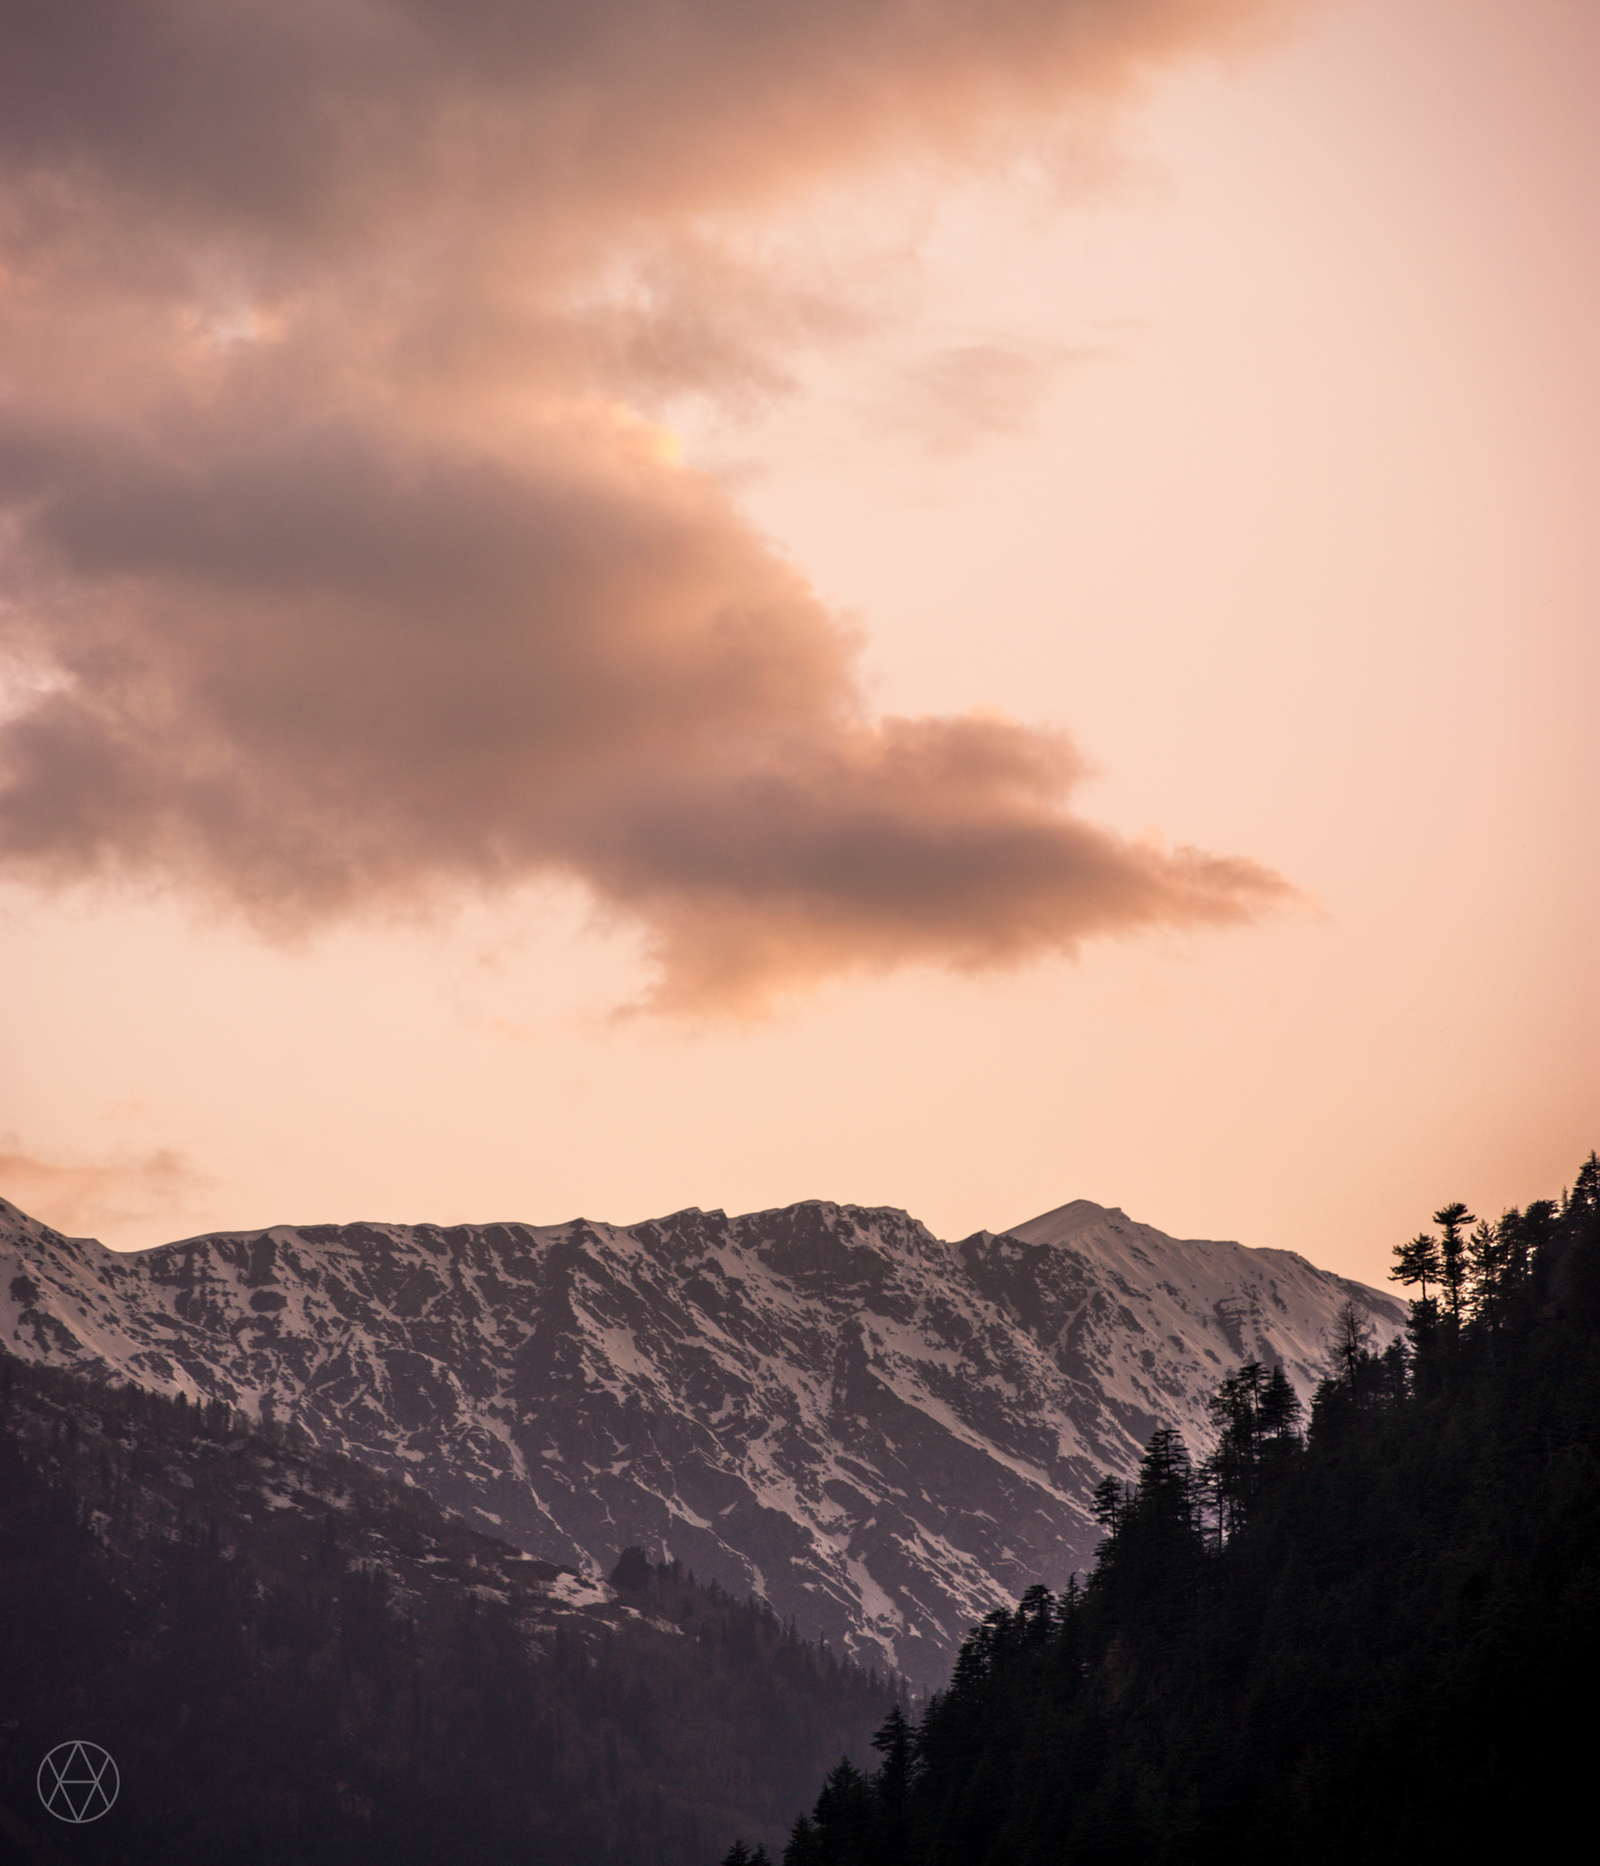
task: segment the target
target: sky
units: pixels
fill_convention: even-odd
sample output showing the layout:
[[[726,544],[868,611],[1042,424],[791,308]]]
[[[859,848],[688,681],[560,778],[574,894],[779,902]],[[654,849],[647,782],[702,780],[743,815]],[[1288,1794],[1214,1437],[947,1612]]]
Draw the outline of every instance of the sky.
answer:
[[[1485,1215],[1559,1190],[1600,1136],[1600,733],[1600,366],[1600,17],[1586,0],[859,0],[497,5],[496,0],[145,0],[87,38],[64,8],[9,8],[0,95],[0,1192],[50,1223],[132,1249],[211,1229],[334,1221],[640,1220],[692,1205],[746,1212],[808,1198],[903,1207],[949,1238],[1089,1197],[1179,1236],[1234,1237],[1381,1282],[1393,1247],[1454,1197]]]

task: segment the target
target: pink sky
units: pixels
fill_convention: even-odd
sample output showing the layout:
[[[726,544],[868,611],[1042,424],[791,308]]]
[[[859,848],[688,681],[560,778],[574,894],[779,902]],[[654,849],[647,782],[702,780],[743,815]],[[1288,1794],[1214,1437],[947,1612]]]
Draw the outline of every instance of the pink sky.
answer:
[[[1486,1213],[1557,1190],[1599,1135],[1596,692],[1600,23],[1580,0],[1331,0],[1312,8],[1159,0],[1106,9],[944,6],[933,34],[889,6],[791,11],[695,6],[686,38],[554,36],[535,59],[467,33],[442,77],[418,27],[432,5],[284,5],[250,9],[281,68],[213,33],[204,54],[240,92],[227,123],[163,79],[159,44],[99,53],[44,33],[8,61],[0,497],[7,501],[0,956],[5,982],[0,1191],[54,1223],[133,1247],[211,1227],[338,1219],[641,1218],[691,1204],[746,1210],[808,1197],[904,1206],[949,1236],[1088,1196],[1177,1234],[1240,1237],[1379,1281],[1392,1245],[1453,1196]],[[303,37],[347,113],[289,109]],[[151,15],[193,34],[178,0]]]

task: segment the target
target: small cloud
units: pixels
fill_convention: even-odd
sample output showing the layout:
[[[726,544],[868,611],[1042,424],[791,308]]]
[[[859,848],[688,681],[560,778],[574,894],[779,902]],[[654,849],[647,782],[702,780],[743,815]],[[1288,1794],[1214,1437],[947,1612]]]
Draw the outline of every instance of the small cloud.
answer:
[[[988,438],[1026,431],[1064,369],[1105,353],[1099,348],[989,342],[953,346],[935,352],[906,373],[888,412],[891,426],[914,437],[935,454],[963,452]]]
[[[45,1159],[20,1149],[12,1136],[0,1148],[0,1188],[13,1204],[68,1234],[86,1234],[186,1209],[194,1195],[214,1184],[213,1179],[194,1170],[181,1155],[169,1149],[151,1149],[147,1154],[96,1162]]]

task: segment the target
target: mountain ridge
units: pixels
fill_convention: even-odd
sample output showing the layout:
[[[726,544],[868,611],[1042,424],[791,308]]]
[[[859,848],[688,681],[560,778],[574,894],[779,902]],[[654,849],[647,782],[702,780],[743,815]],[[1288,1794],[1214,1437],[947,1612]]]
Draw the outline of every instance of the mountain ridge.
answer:
[[[1325,1336],[1339,1302],[1357,1300],[1380,1342],[1399,1331],[1402,1305],[1287,1252],[1167,1237],[1116,1209],[1076,1200],[1012,1230],[947,1243],[902,1210],[814,1201],[736,1216],[693,1208],[625,1227],[579,1218],[557,1225],[283,1225],[200,1235],[124,1256],[0,1206],[0,1346],[14,1354],[232,1405],[385,1469],[539,1557],[602,1573],[625,1545],[677,1557],[869,1662],[937,1687],[967,1625],[1039,1578],[1059,1586],[1099,1539],[1088,1494],[1105,1471],[1130,1472],[1154,1425],[1172,1422],[1203,1448],[1207,1397],[1229,1365],[1279,1359],[1303,1394],[1321,1377]]]

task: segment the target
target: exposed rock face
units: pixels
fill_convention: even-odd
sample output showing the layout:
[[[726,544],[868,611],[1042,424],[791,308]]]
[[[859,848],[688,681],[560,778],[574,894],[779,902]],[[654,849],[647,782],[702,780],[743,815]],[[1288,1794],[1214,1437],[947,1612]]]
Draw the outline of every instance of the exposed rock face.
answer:
[[[869,1663],[893,1665],[925,1688],[941,1684],[966,1626],[1038,1579],[1058,1586],[1093,1553],[1088,1491],[1109,1470],[1127,1474],[1156,1424],[1173,1422],[1202,1450],[1207,1394],[1241,1360],[1280,1361],[1304,1396],[1322,1374],[1334,1311],[1353,1296],[1383,1345],[1403,1323],[1402,1305],[1285,1252],[1171,1238],[1083,1200],[1008,1231],[945,1244],[901,1211],[812,1203],[735,1218],[692,1210],[642,1225],[316,1226],[215,1234],[127,1256],[58,1235],[0,1201],[0,1346],[12,1354],[231,1403],[396,1474],[536,1556],[596,1570],[634,1542],[769,1603]]]

